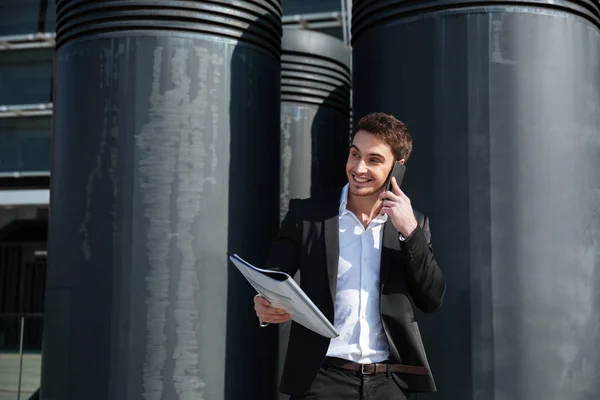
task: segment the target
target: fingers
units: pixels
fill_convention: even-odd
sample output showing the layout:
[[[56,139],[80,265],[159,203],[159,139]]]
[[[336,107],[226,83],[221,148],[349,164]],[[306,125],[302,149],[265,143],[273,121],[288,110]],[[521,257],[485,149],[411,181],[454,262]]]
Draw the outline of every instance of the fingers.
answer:
[[[254,307],[257,316],[261,322],[266,323],[281,323],[289,320],[292,316],[285,311],[285,310],[277,308],[271,306],[268,300],[258,295],[254,299],[255,306]]]
[[[290,320],[291,316],[287,314],[283,316],[260,316],[258,317],[260,322],[263,323],[269,323],[276,324],[286,322]]]
[[[267,323],[280,323],[285,322],[291,319],[291,315],[287,314],[285,311],[278,309],[271,308],[271,310],[282,311],[282,314],[257,311],[257,316],[260,322]]]
[[[265,298],[260,295],[257,295],[254,297],[254,301],[255,305],[259,304],[265,306],[270,306],[270,302]]]
[[[399,200],[399,196],[390,191],[383,191],[379,196],[379,200],[383,200],[388,199],[393,201],[397,201]]]
[[[388,200],[384,200],[382,203],[382,211],[386,209],[390,209],[396,204],[397,204],[396,202]]]
[[[405,201],[410,202],[410,199],[401,191],[396,182],[394,176],[392,179],[392,184],[393,188],[396,193],[389,191],[383,191],[379,196],[379,200],[383,200],[386,199],[394,201]]]
[[[398,185],[395,177],[392,177],[392,187],[394,191],[394,193],[398,196],[402,196],[403,194]]]

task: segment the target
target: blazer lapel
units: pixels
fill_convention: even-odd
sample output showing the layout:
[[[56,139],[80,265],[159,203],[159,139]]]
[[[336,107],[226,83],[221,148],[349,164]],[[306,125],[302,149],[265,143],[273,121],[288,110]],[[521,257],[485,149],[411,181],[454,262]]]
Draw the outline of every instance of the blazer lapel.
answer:
[[[381,256],[380,269],[380,288],[383,288],[387,280],[388,273],[392,255],[395,254],[393,250],[397,250],[400,248],[399,241],[398,232],[394,226],[389,217],[384,226],[384,231],[383,235]]]
[[[327,198],[324,210],[323,222],[326,265],[329,282],[329,287],[333,306],[335,310],[335,299],[336,295],[339,253],[339,208],[340,204],[341,188],[340,189],[332,190],[330,195]]]
[[[324,229],[326,260],[326,264],[329,281],[329,287],[333,303],[335,306],[335,301],[337,286],[338,263],[339,259],[339,219],[338,215],[326,218],[323,225]]]

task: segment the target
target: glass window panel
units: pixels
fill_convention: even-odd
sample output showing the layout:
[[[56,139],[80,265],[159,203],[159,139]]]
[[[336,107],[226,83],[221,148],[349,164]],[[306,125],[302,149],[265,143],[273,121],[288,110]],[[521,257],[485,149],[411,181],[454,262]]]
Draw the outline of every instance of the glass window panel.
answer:
[[[326,12],[341,11],[341,0],[283,0],[283,14],[286,15],[305,14]]]
[[[15,105],[41,103],[47,103],[51,102],[51,91],[53,67],[53,62],[54,48],[38,48],[23,50],[0,51],[0,105]]]
[[[52,119],[49,115],[44,117],[14,118],[0,118],[0,173],[25,172],[50,172],[50,164]]]
[[[0,0],[0,36],[17,35],[38,32],[39,27],[40,7],[41,1],[48,1],[46,0]]]

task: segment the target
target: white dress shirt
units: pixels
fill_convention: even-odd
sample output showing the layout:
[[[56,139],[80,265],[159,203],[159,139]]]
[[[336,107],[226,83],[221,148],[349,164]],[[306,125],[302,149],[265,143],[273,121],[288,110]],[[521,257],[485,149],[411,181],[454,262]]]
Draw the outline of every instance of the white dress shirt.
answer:
[[[340,358],[360,363],[377,363],[388,359],[389,352],[387,339],[383,330],[380,314],[379,297],[380,266],[383,229],[388,215],[380,215],[373,219],[365,229],[356,215],[346,208],[348,195],[348,183],[342,190],[339,211],[339,253],[334,325],[341,335],[331,340],[327,356]]]

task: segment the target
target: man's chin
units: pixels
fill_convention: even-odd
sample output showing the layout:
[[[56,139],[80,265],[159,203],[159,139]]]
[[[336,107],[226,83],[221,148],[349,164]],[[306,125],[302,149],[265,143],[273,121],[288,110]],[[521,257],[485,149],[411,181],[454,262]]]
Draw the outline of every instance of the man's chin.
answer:
[[[359,197],[367,196],[371,196],[377,192],[376,188],[370,187],[358,187],[358,188],[350,184],[349,189],[350,193],[355,196],[361,196]]]

